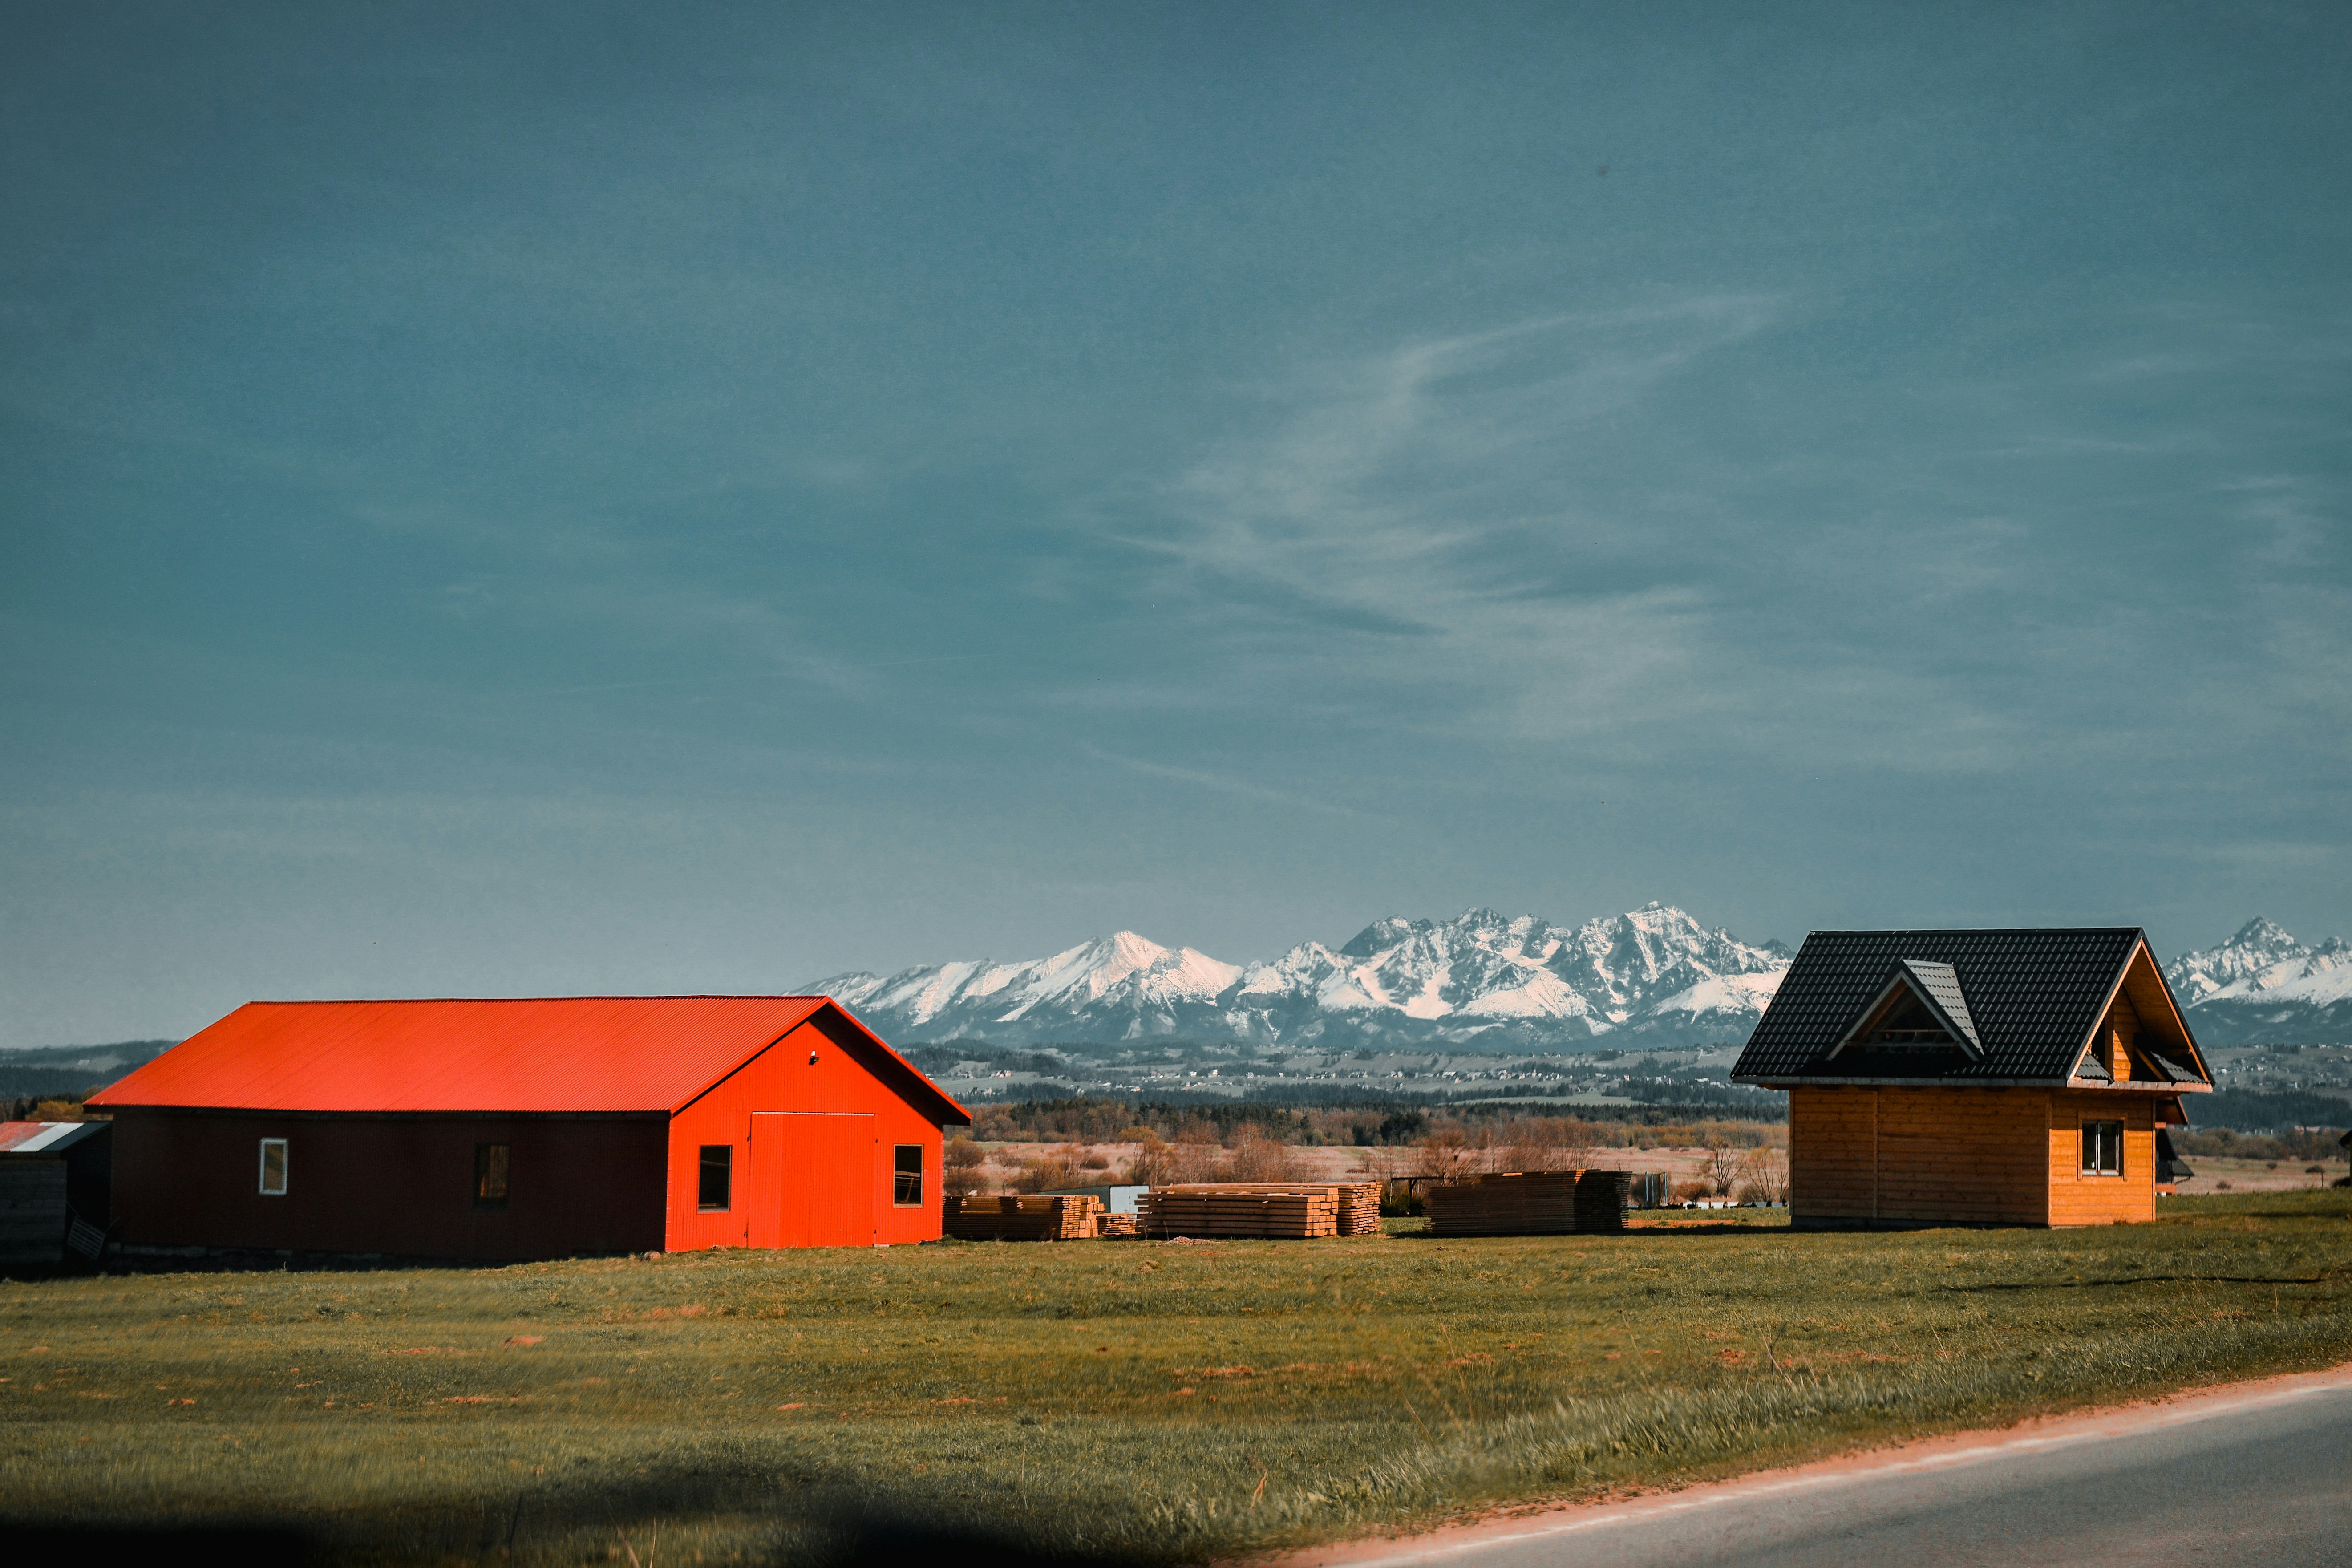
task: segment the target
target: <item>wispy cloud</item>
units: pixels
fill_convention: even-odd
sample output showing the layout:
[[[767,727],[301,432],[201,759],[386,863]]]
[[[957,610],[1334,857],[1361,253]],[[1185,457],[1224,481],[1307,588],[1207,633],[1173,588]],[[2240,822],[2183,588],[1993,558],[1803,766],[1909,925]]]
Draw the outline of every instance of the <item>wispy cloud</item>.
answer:
[[[1301,793],[1271,788],[1251,781],[1204,769],[1160,763],[1113,752],[1089,743],[1080,743],[1079,752],[1090,758],[1143,776],[1163,779],[1232,796],[1367,822],[1391,822],[1391,818],[1357,810],[1333,801]]]
[[[1816,708],[1824,682],[1803,687],[1779,657],[1792,639],[1743,640],[1753,594],[1739,579],[1762,547],[1715,477],[1627,476],[1618,447],[1636,426],[1642,450],[1661,455],[1674,401],[1794,313],[1788,302],[1759,296],[1709,296],[1656,308],[1541,317],[1476,333],[1413,342],[1307,376],[1274,394],[1265,430],[1208,451],[1167,486],[1160,499],[1175,524],[1141,542],[1176,565],[1195,595],[1257,625],[1289,624],[1297,646],[1256,681],[1296,704],[1302,673],[1330,685],[1361,682],[1400,727],[1427,725],[1490,743],[1572,747],[1585,760],[1640,761],[1702,743],[1785,750],[1791,705]],[[1879,715],[1878,729],[1928,722],[1990,744],[1994,729],[1926,679],[1884,660],[1860,659],[1828,682]],[[2004,527],[1995,519],[1951,541],[1950,592],[1993,574]],[[1916,758],[1916,745],[1890,733],[1886,758]],[[1946,746],[1937,765],[1952,766],[1969,746]]]

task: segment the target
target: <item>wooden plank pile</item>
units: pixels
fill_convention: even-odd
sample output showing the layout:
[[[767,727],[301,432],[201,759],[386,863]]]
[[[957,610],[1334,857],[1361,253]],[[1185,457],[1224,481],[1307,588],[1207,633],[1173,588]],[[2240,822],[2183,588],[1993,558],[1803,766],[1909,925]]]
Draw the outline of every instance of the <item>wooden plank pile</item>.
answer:
[[[1629,1173],[1621,1171],[1588,1170],[1544,1173],[1507,1173],[1475,1176],[1455,1183],[1430,1185],[1423,1193],[1432,1234],[1446,1236],[1558,1234],[1622,1231]]]
[[[1298,1238],[1379,1234],[1379,1182],[1354,1183],[1240,1183],[1183,1184],[1153,1189],[1138,1196],[1141,1233],[1149,1237],[1207,1237]]]
[[[1269,1193],[1241,1184],[1188,1184],[1153,1189],[1139,1195],[1139,1221],[1144,1236],[1151,1237],[1311,1238],[1338,1236],[1338,1196],[1328,1189],[1304,1188]]]
[[[1104,1209],[1100,1199],[1095,1195],[991,1194],[945,1197],[943,1201],[943,1224],[946,1236],[961,1239],[1011,1241],[1095,1238]]]
[[[1097,1234],[1101,1238],[1132,1238],[1140,1235],[1137,1215],[1132,1214],[1107,1213],[1099,1217]]]

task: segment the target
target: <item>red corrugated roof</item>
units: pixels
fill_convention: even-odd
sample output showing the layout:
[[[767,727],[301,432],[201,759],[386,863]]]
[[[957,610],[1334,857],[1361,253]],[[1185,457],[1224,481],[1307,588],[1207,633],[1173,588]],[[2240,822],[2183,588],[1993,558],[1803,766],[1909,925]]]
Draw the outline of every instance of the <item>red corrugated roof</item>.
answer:
[[[823,996],[661,996],[249,1003],[91,1098],[91,1106],[247,1109],[293,1111],[676,1112],[820,1009],[831,1009],[887,1058],[882,1076],[898,1089],[942,1121],[969,1122],[969,1114],[839,1006]]]

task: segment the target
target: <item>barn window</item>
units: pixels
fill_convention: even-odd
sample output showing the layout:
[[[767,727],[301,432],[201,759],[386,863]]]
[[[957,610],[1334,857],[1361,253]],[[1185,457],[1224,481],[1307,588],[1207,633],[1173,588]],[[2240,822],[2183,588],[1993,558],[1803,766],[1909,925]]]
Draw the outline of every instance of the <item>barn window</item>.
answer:
[[[288,1193],[289,1154],[288,1140],[281,1138],[264,1138],[259,1142],[259,1193],[265,1195],[284,1195]]]
[[[502,1210],[507,1207],[509,1193],[509,1146],[504,1143],[477,1143],[475,1147],[475,1176],[474,1205],[478,1209]]]
[[[702,1212],[723,1212],[730,1207],[732,1144],[700,1145],[698,1207]]]
[[[2121,1138],[2123,1124],[2119,1120],[2082,1122],[2082,1151],[2081,1172],[2085,1174],[2116,1175],[2121,1173]]]
[[[919,1205],[923,1201],[923,1149],[921,1145],[898,1145],[895,1152],[894,1204],[900,1205]]]

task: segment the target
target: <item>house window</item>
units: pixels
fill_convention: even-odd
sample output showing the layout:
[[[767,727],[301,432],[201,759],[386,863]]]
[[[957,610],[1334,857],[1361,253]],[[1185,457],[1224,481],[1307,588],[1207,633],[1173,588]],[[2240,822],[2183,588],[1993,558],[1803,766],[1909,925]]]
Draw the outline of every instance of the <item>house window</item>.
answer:
[[[282,1138],[264,1138],[259,1142],[259,1193],[264,1195],[286,1195],[288,1189],[289,1165],[289,1142]]]
[[[1906,993],[1882,1019],[1869,1036],[1872,1044],[1899,1047],[1948,1046],[1955,1043],[1950,1036],[1916,995]]]
[[[2082,1150],[2081,1171],[2083,1174],[2116,1175],[2121,1174],[2121,1148],[2123,1123],[2117,1120],[2082,1122]]]
[[[700,1145],[698,1208],[702,1212],[723,1212],[730,1207],[732,1144]]]
[[[475,1174],[474,1206],[478,1209],[501,1210],[507,1208],[509,1193],[509,1145],[503,1143],[477,1143],[475,1147],[474,1171]]]
[[[921,1145],[898,1145],[895,1150],[894,1204],[901,1206],[919,1205],[923,1202],[923,1149]]]

